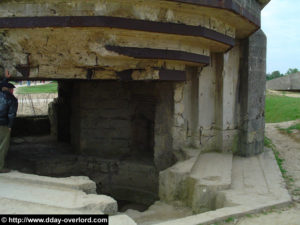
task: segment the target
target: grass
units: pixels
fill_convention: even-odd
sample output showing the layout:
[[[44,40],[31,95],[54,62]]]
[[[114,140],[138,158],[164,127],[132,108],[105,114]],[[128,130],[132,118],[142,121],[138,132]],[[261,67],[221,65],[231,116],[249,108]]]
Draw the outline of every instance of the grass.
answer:
[[[287,134],[292,134],[294,130],[299,130],[300,132],[300,122],[299,124],[293,125],[287,128],[279,128],[279,130]]]
[[[57,82],[50,82],[52,83],[42,85],[30,86],[19,87],[17,90],[17,94],[27,94],[44,93],[57,93],[57,89],[58,85]]]
[[[226,219],[225,222],[228,223],[235,221],[234,220],[234,218],[232,217],[230,217]]]
[[[295,120],[300,118],[300,98],[295,98],[283,96],[269,95],[266,96],[266,101],[265,118],[267,123],[272,123],[288,121]]]

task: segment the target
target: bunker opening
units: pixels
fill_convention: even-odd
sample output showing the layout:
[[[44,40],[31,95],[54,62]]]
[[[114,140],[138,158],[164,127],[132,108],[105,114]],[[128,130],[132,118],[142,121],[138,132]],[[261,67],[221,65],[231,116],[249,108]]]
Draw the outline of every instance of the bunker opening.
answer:
[[[15,122],[12,137],[12,142],[7,161],[9,168],[33,174],[60,177],[84,175],[96,181],[98,193],[109,195],[119,201],[119,210],[124,211],[129,208],[134,208],[142,211],[146,209],[158,199],[158,175],[160,165],[156,162],[163,163],[162,157],[170,158],[161,155],[162,149],[168,146],[168,137],[162,137],[162,133],[169,129],[172,112],[173,90],[173,84],[169,82],[147,82],[99,81],[69,80],[50,81],[49,83],[57,83],[57,93],[48,94],[47,99],[43,99],[44,93],[37,96],[26,94],[16,94],[20,104],[20,113]],[[40,108],[31,109],[36,103]]]

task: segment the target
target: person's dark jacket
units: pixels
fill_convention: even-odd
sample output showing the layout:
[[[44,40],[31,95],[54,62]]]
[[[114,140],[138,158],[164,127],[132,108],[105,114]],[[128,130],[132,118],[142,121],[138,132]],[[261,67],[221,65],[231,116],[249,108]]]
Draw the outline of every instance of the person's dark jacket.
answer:
[[[14,95],[7,91],[4,91],[0,90],[0,126],[7,126],[11,129],[13,125],[14,119],[16,116],[17,111],[18,107],[18,102]],[[5,79],[3,82],[7,82]],[[2,87],[0,84],[0,88],[2,89]]]

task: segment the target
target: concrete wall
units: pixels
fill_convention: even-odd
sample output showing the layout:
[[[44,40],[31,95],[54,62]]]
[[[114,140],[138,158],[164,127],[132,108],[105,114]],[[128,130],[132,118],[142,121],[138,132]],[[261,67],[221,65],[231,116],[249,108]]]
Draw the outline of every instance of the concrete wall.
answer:
[[[71,125],[71,141],[77,152],[89,155],[95,155],[105,157],[119,157],[147,158],[154,159],[157,168],[161,169],[166,168],[174,162],[172,155],[172,139],[170,132],[172,124],[173,106],[173,84],[160,82],[134,82],[130,83],[122,82],[75,82],[73,87]]]
[[[225,54],[213,54],[212,57],[211,65],[206,67],[201,70],[192,67],[187,69],[187,81],[184,83],[178,83],[175,87],[175,94],[174,98],[175,102],[173,137],[173,149],[177,150],[183,147],[192,147],[207,151],[215,150],[220,151],[236,151],[236,143],[238,138],[239,106],[237,101],[239,78],[239,67],[240,55],[239,44],[230,51]]]
[[[267,81],[266,86],[267,89],[282,91],[300,91],[300,72],[297,73],[285,76],[275,79]]]

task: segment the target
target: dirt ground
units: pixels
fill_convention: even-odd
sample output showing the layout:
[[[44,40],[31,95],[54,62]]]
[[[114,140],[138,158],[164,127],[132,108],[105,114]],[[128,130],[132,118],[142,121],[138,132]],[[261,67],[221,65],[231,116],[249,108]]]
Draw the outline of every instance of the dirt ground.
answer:
[[[266,136],[271,139],[273,144],[283,160],[283,167],[287,172],[285,176],[287,187],[292,197],[293,201],[291,205],[284,208],[276,209],[272,209],[262,213],[258,214],[251,215],[245,216],[241,218],[231,218],[229,223],[224,224],[239,225],[300,225],[300,142],[298,138],[294,138],[299,136],[300,132],[294,133],[290,135],[285,134],[277,128],[287,128],[290,126],[300,122],[300,120],[297,121],[294,121],[278,123],[274,123],[266,124]]]
[[[275,95],[282,96],[291,97],[298,98],[300,97],[300,93],[298,92],[281,91],[268,90],[267,89],[267,93],[270,95]]]

